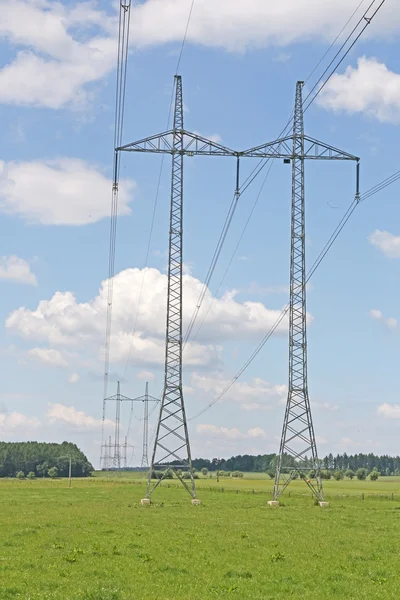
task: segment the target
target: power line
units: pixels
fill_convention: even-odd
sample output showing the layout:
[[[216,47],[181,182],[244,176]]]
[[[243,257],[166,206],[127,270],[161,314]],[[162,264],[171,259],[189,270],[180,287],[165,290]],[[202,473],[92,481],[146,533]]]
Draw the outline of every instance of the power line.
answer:
[[[105,404],[108,393],[108,383],[110,355],[110,346],[112,322],[113,294],[115,267],[115,258],[117,231],[118,205],[118,190],[120,166],[115,148],[120,145],[122,138],[125,104],[129,40],[130,24],[130,0],[125,1],[121,0],[120,5],[118,35],[117,70],[114,128],[114,164],[110,224],[107,302],[105,342],[103,398],[102,431],[102,451],[104,442]]]
[[[364,193],[359,198],[355,198],[341,219],[323,248],[316,259],[307,275],[306,282],[307,284],[333,245],[343,229],[353,214],[357,206],[362,202],[368,199],[393,183],[400,179],[400,170],[393,174]],[[215,405],[231,388],[247,369],[274,333],[289,311],[289,304],[287,304],[273,325],[241,368],[235,376],[215,398],[204,408],[187,421],[192,421],[202,415]]]
[[[334,67],[326,80],[309,102],[304,111],[305,112],[315,100],[324,87],[366,29],[382,6],[386,0],[382,0],[380,4],[371,17],[366,17],[370,10],[378,0],[373,0],[341,46],[328,66],[306,97],[305,101],[309,98],[336,59],[342,52],[345,47],[359,27],[362,22],[366,21],[365,25],[340,60]],[[186,346],[204,300],[210,282],[213,274],[233,218],[233,213],[228,220],[232,206],[231,205],[226,219],[204,283],[187,329],[184,340],[184,347]],[[235,211],[239,199],[250,186],[271,160],[262,158],[240,187],[236,198]],[[308,81],[340,36],[346,28],[365,1],[366,0],[362,0],[357,7],[323,56],[308,77]],[[219,290],[232,263],[238,247],[248,226],[249,220],[248,220],[240,237],[239,241],[229,262],[228,267],[218,287]],[[293,111],[285,126],[282,130],[278,137],[285,136],[290,125]],[[270,168],[266,176],[263,181],[257,197],[257,201],[264,188],[270,172]],[[196,338],[205,321],[205,316],[196,332]],[[214,297],[208,309],[206,315],[207,316],[215,299]],[[253,212],[252,208],[250,219]]]
[[[142,274],[142,278],[137,306],[131,335],[131,339],[128,352],[128,356],[125,364],[124,375],[126,375],[131,360],[134,338],[136,331],[140,307],[141,306],[146,273],[151,246],[153,233],[161,186],[161,182],[165,158],[165,154],[162,154],[154,203],[148,240],[145,259],[145,262]],[[195,0],[192,0],[187,20],[184,34],[176,67],[175,74],[177,74],[180,66],[187,38],[187,36],[194,8]],[[175,78],[172,90],[166,126],[166,131],[168,131],[170,123],[174,99],[175,85]]]

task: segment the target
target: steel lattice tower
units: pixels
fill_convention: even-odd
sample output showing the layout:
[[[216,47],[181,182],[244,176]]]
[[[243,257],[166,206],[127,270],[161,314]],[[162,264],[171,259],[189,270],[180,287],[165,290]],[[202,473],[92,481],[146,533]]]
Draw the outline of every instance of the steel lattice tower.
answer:
[[[185,130],[183,120],[182,78],[176,74],[175,83],[174,125],[172,130],[131,143],[116,149],[117,153],[121,151],[133,152],[166,153],[172,155],[172,170],[170,212],[167,312],[164,385],[154,445],[149,471],[146,499],[148,503],[151,494],[162,481],[163,475],[152,485],[152,474],[159,468],[164,470],[172,468],[196,503],[196,495],[182,385],[182,314],[183,190],[183,156],[234,156],[238,158],[238,153],[217,143]],[[189,486],[181,475],[180,469],[190,473]]]
[[[299,461],[303,461],[310,453],[315,476],[315,484],[308,480],[308,484],[319,501],[323,501],[323,492],[316,443],[308,393],[307,366],[306,284],[305,217],[304,152],[304,129],[302,91],[303,83],[298,81],[296,88],[293,134],[292,183],[290,275],[289,334],[289,378],[288,395],[274,486],[273,497],[275,502],[296,472],[291,472],[289,478],[285,478],[282,473],[282,463],[285,453]]]
[[[165,354],[165,377],[159,417],[150,467],[146,497],[149,497],[158,482],[151,488],[152,471],[158,466],[167,467],[171,462],[178,463],[176,468],[187,469],[190,474],[190,488],[182,478],[181,480],[194,499],[196,497],[192,463],[182,386],[182,320],[183,212],[183,106],[181,77],[177,76],[175,80],[176,88],[172,147],[172,167],[169,248],[166,339]]]
[[[306,482],[317,499],[323,502],[323,492],[320,475],[320,471],[308,393],[307,372],[306,290],[305,231],[305,184],[304,180],[305,160],[335,160],[356,161],[356,200],[359,200],[359,158],[304,134],[302,91],[304,82],[297,82],[294,114],[293,131],[291,135],[261,145],[241,153],[239,156],[272,159],[279,158],[292,165],[291,245],[289,321],[289,378],[288,395],[276,471],[272,502],[276,504],[278,499],[293,478],[299,474]],[[314,479],[305,478],[305,470],[314,470]],[[283,465],[288,455],[291,466]]]

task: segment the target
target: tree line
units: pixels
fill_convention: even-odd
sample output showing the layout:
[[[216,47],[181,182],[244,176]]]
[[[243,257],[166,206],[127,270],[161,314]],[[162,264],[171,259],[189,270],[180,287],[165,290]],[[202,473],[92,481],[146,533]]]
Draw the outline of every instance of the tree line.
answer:
[[[83,452],[74,444],[66,441],[60,444],[54,443],[30,442],[0,442],[0,477],[14,477],[18,475],[19,478],[29,475],[30,478],[37,477],[67,477],[69,472],[69,464],[71,456],[71,472],[73,477],[86,477],[91,475],[94,469]]]
[[[378,456],[372,453],[366,454],[359,454],[349,455],[345,453],[336,455],[330,454],[320,460],[321,469],[327,472],[339,472],[344,473],[348,471],[356,472],[360,469],[366,469],[367,475],[373,472],[388,476],[400,475],[400,456],[392,457],[388,455]],[[221,458],[205,459],[201,458],[193,460],[193,467],[200,471],[205,467],[209,471],[231,471],[254,472],[271,472],[275,470],[277,454],[266,454],[264,455],[240,455],[225,459]],[[284,454],[283,461],[284,466],[289,467],[291,466],[296,467],[296,462],[293,457]],[[312,466],[311,461],[306,461],[306,467],[308,462],[311,470]]]

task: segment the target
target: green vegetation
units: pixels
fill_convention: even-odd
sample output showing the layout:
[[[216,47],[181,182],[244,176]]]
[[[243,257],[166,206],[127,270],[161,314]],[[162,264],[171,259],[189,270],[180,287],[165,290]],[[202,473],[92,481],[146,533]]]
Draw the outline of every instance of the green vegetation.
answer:
[[[98,473],[92,478],[75,480],[70,490],[66,479],[0,480],[0,600],[191,600],[208,600],[226,596],[247,600],[285,600],[289,598],[309,600],[369,600],[396,599],[400,597],[399,550],[395,541],[400,533],[400,477],[379,477],[378,481],[352,479],[326,480],[324,486],[330,509],[315,507],[307,486],[299,479],[292,483],[278,510],[267,507],[273,482],[264,474],[245,474],[240,478],[222,478],[218,484],[216,478],[202,477],[196,482],[202,506],[191,506],[190,498],[176,478],[163,482],[153,497],[153,503],[149,508],[139,505],[145,489],[145,474]]]
[[[356,471],[361,468],[366,469],[368,474],[374,471],[386,476],[400,476],[400,457],[391,457],[387,455],[378,456],[371,453],[365,454],[348,455],[345,453],[342,455],[336,455],[330,454],[321,460],[321,465],[324,470],[330,472],[335,471],[343,474],[347,471]],[[219,470],[228,471],[257,472],[274,472],[276,463],[276,455],[273,454],[255,456],[251,455],[243,455],[234,456],[228,459],[219,459],[215,458],[211,460],[201,458],[193,460],[193,465],[196,469],[201,470],[205,468],[209,471],[215,471]],[[284,466],[292,466],[295,464],[294,458],[288,455],[284,457]]]
[[[41,477],[54,477],[59,476],[64,477],[68,476],[70,456],[72,465],[72,477],[86,477],[91,475],[94,469],[86,457],[75,444],[64,442],[62,444],[33,442],[22,442],[12,443],[0,442],[0,477],[17,477],[22,480],[28,473],[30,479],[36,476]]]

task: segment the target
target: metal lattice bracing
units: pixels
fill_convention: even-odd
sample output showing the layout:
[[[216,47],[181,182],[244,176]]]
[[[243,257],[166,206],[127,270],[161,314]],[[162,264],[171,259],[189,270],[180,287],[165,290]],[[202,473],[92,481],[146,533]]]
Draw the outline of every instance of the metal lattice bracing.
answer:
[[[302,95],[303,82],[297,82],[293,131],[291,135],[250,149],[240,153],[240,157],[252,157],[266,159],[282,159],[292,164],[291,248],[289,323],[289,379],[288,394],[279,453],[277,460],[273,497],[276,501],[292,479],[299,474],[306,482],[318,500],[323,501],[323,491],[308,392],[307,373],[306,289],[305,236],[305,196],[304,173],[305,160],[332,160],[357,161],[356,188],[356,199],[359,199],[359,158],[304,134]],[[305,471],[313,470],[312,478],[305,477]]]
[[[146,382],[145,396],[144,403],[144,415],[143,422],[144,420],[143,433],[143,447],[142,456],[141,467],[149,468],[148,449],[148,420],[149,416],[148,405],[149,407],[148,400],[148,382]]]
[[[283,459],[286,454],[294,458],[300,469],[302,465],[310,468],[310,464],[305,465],[305,459],[310,458],[316,480],[306,480],[317,498],[322,501],[323,495],[317,451],[308,392],[307,371],[306,293],[305,232],[304,142],[304,133],[302,95],[302,82],[297,82],[293,134],[292,165],[291,245],[290,278],[289,339],[289,378],[288,395],[274,486],[274,501],[279,497],[298,469],[291,469],[288,475],[284,473]]]
[[[171,198],[170,215],[169,253],[168,276],[167,311],[164,387],[152,458],[149,471],[147,497],[149,497],[162,479],[158,479],[152,487],[151,477],[154,470],[161,467],[164,471],[173,464],[173,468],[192,497],[195,498],[195,487],[182,385],[182,295],[183,189],[183,119],[182,81],[180,76],[175,76],[176,89],[173,136]],[[181,478],[179,470],[188,470],[190,477],[190,486]]]

